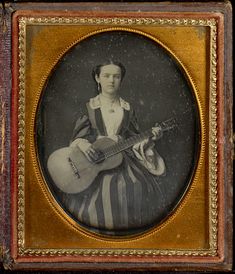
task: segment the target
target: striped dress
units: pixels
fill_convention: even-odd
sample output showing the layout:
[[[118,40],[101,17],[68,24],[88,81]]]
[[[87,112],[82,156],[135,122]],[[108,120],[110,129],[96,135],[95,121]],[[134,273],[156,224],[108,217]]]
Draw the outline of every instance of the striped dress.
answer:
[[[77,194],[63,194],[61,202],[71,216],[81,224],[90,230],[100,233],[114,235],[127,235],[144,231],[160,221],[165,207],[165,202],[164,195],[159,186],[159,177],[152,174],[148,169],[137,157],[132,148],[123,152],[123,160],[121,165],[111,170],[101,172],[90,186],[82,192]],[[102,136],[108,136],[115,135],[125,139],[140,133],[133,108],[127,102],[120,98],[119,104],[115,112],[120,111],[120,119],[111,117],[111,123],[107,112],[102,106],[102,99],[98,96],[91,99],[77,120],[74,130],[72,140],[72,144],[80,144],[84,141],[90,144]],[[159,161],[163,161],[157,152],[153,150],[155,154],[155,164],[157,167]]]

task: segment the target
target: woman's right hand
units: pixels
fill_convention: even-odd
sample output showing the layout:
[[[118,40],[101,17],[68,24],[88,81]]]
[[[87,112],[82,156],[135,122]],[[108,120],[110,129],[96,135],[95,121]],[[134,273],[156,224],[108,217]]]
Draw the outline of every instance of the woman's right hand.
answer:
[[[85,151],[84,152],[84,153],[87,158],[90,162],[95,163],[95,162],[98,163],[104,160],[104,159],[103,155],[104,156],[102,151],[95,149],[92,145]]]

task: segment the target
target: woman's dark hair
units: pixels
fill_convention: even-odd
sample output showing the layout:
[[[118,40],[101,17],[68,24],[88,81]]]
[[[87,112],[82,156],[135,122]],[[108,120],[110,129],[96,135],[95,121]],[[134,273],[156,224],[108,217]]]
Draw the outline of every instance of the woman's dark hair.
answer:
[[[123,64],[122,63],[110,60],[108,60],[101,64],[96,66],[96,67],[93,68],[92,72],[92,76],[95,82],[96,82],[95,76],[97,75],[98,76],[100,75],[101,69],[103,66],[110,65],[110,64],[115,65],[119,67],[120,67],[121,71],[121,81],[122,81],[125,75],[126,71],[126,70]]]

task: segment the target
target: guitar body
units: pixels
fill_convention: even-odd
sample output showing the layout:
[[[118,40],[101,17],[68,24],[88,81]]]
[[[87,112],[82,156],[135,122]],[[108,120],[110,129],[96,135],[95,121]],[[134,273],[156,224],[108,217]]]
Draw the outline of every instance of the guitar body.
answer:
[[[91,163],[86,157],[81,150],[77,147],[73,148],[69,147],[62,148],[53,152],[50,156],[48,160],[47,166],[50,174],[54,182],[60,190],[66,193],[75,194],[83,191],[89,187],[93,183],[95,179],[101,171],[113,169],[121,164],[123,159],[122,151],[147,138],[153,136],[152,129],[151,129],[141,134],[136,135],[127,139],[123,142],[117,143],[108,137],[102,138],[93,143],[92,146],[96,149],[100,150],[101,152],[106,150],[107,154],[107,147],[112,152],[112,156],[108,153],[104,159],[104,160],[97,163]],[[160,124],[161,128],[163,132],[175,128],[177,124],[176,123],[175,119],[168,119]]]
[[[95,179],[101,171],[108,170],[112,169],[118,166],[122,163],[123,157],[121,152],[114,155],[110,157],[99,163],[91,163],[86,157],[82,151],[77,147],[67,147],[54,151],[50,156],[47,164],[48,170],[54,182],[59,189],[66,193],[75,194],[83,191],[89,187],[93,183]],[[110,138],[106,137],[95,141],[92,146],[96,149],[98,149],[101,151],[117,143]]]

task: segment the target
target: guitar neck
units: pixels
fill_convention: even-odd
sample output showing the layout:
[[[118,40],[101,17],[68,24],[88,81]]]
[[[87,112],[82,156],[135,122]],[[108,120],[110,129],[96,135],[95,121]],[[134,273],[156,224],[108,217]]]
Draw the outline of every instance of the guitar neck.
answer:
[[[112,146],[107,148],[104,152],[106,158],[107,158],[118,153],[127,149],[131,147],[137,143],[143,141],[143,140],[152,136],[153,136],[152,131],[153,130],[148,130],[142,133],[129,138],[125,140],[121,141],[116,144]]]
[[[142,133],[121,141],[116,144],[109,147],[104,151],[105,157],[106,158],[110,157],[122,151],[126,150],[131,147],[147,138],[151,137],[153,136],[152,129],[150,129]],[[175,121],[175,119],[170,119],[161,123],[160,124],[161,127],[163,132],[166,131],[167,131],[175,127],[176,126]]]

